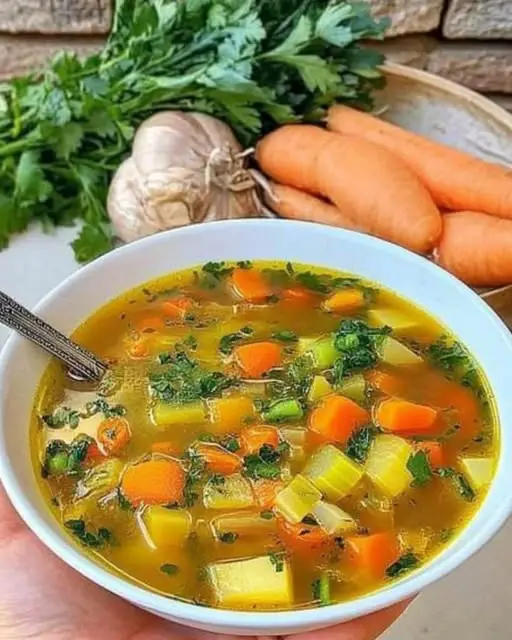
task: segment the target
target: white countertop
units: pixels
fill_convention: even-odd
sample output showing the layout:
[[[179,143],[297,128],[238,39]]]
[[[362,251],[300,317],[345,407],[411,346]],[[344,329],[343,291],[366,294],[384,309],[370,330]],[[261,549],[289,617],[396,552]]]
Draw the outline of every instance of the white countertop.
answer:
[[[512,522],[508,522],[503,531],[480,553],[451,575],[422,594],[404,617],[384,636],[385,640],[504,640],[511,637],[512,610]],[[77,235],[75,229],[60,229],[52,235],[45,235],[35,228],[16,239],[7,250],[0,252],[0,289],[28,307],[32,307],[49,291],[78,268],[68,243]],[[0,326],[0,347],[4,342],[8,333],[6,329]]]

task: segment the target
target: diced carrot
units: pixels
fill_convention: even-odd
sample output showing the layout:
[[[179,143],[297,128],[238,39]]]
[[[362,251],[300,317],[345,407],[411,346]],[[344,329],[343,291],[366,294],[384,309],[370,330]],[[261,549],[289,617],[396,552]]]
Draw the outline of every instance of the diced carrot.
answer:
[[[371,386],[386,395],[392,396],[395,395],[399,395],[403,387],[403,380],[399,377],[383,371],[377,370],[372,370],[366,375],[366,379]]]
[[[312,412],[310,420],[310,426],[311,430],[319,434],[327,441],[346,443],[355,430],[369,422],[370,417],[367,411],[352,400],[343,396],[333,395],[328,397]]]
[[[236,294],[243,299],[249,302],[262,302],[271,296],[273,292],[271,288],[260,271],[253,269],[248,269],[236,268],[231,277],[231,283]]]
[[[278,520],[278,535],[286,546],[293,552],[298,554],[307,555],[317,552],[323,552],[325,548],[331,541],[331,537],[323,531],[320,526],[301,523],[296,524],[292,524],[279,517]]]
[[[149,354],[149,350],[146,338],[140,338],[132,342],[127,346],[127,351],[130,357],[134,359],[141,359],[147,357]]]
[[[152,443],[151,450],[152,453],[168,455],[171,456],[175,456],[179,454],[179,452],[175,444],[171,442],[167,441],[162,441],[160,442]]]
[[[417,404],[394,398],[390,398],[380,403],[376,412],[376,420],[379,426],[391,432],[403,434],[422,434],[431,432],[434,430],[438,415],[438,411],[431,407],[423,405]]]
[[[162,330],[165,326],[164,319],[160,316],[150,315],[146,315],[137,321],[136,325],[138,330],[141,332],[158,331]]]
[[[240,457],[224,449],[217,444],[201,443],[195,447],[195,451],[205,462],[207,467],[210,472],[225,475],[229,475],[235,473],[241,469],[241,461]]]
[[[446,466],[445,454],[443,446],[441,443],[434,441],[426,442],[426,441],[418,444],[416,448],[420,451],[423,451],[426,455],[429,463],[432,469],[438,469]]]
[[[262,446],[266,444],[277,447],[279,443],[279,435],[278,431],[275,427],[263,425],[259,426],[247,427],[241,431],[241,443],[244,454],[258,453]]]
[[[193,306],[193,300],[185,296],[179,296],[181,297],[170,298],[162,303],[161,308],[163,313],[167,318],[180,320],[184,318],[186,314]]]
[[[360,290],[354,289],[345,289],[334,293],[324,301],[323,308],[327,311],[337,313],[350,313],[355,311],[364,306],[365,302],[364,294]]]
[[[288,302],[296,304],[297,306],[302,305],[308,305],[312,303],[317,297],[314,293],[303,287],[299,286],[293,286],[283,290],[280,295],[281,299]]]
[[[175,460],[159,458],[151,460],[130,466],[126,469],[121,482],[121,490],[124,497],[135,507],[142,505],[157,505],[182,503],[186,474],[180,463]]]
[[[399,559],[400,555],[400,546],[397,538],[392,532],[383,532],[367,536],[350,537],[345,539],[345,546],[349,560],[352,566],[367,576],[375,579],[384,577],[387,569]]]
[[[98,441],[102,446],[106,454],[111,455],[117,455],[122,451],[131,439],[130,425],[126,419],[119,417],[112,417],[102,421],[98,427],[97,436]]]
[[[234,349],[233,354],[235,360],[245,375],[251,378],[259,378],[274,367],[278,367],[282,362],[282,347],[274,342],[260,342],[250,344],[242,345]]]
[[[277,495],[285,486],[284,482],[278,480],[260,479],[253,483],[254,494],[259,505],[263,509],[271,509],[273,506]]]

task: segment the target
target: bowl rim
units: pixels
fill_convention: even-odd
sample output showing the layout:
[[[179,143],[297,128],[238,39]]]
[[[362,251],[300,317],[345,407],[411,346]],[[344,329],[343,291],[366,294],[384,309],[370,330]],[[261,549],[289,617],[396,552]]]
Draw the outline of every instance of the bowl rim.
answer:
[[[13,506],[33,533],[57,556],[92,582],[142,608],[169,617],[177,622],[205,628],[212,626],[232,630],[247,629],[254,633],[278,633],[289,628],[320,628],[369,614],[413,597],[429,585],[447,575],[482,548],[500,529],[512,512],[512,492],[504,497],[499,508],[494,510],[490,519],[475,528],[475,518],[484,505],[487,497],[463,531],[474,529],[473,538],[451,555],[444,557],[448,547],[424,566],[401,580],[355,599],[325,607],[295,610],[250,612],[206,607],[161,595],[110,572],[81,552],[73,543],[59,538],[44,521],[19,484],[4,446],[3,433],[7,429],[0,411],[0,479]],[[369,246],[385,248],[390,257],[406,254],[425,272],[462,291],[470,304],[479,306],[493,330],[498,332],[508,345],[512,356],[512,335],[494,311],[474,292],[453,276],[427,260],[395,245],[367,235],[307,222],[260,219],[246,219],[230,221],[215,221],[163,232],[126,245],[101,257],[72,274],[46,295],[34,308],[35,313],[44,312],[72,283],[75,287],[83,279],[94,278],[104,265],[116,262],[121,255],[138,254],[148,250],[156,243],[175,242],[185,235],[197,236],[197,240],[207,238],[211,228],[220,224],[226,226],[245,226],[249,231],[260,226],[279,226],[290,232],[295,227],[309,227],[311,233],[325,233],[338,236],[340,241],[357,235],[360,242]],[[0,354],[0,388],[8,373],[9,362],[24,339],[11,333]],[[512,472],[503,463],[501,453],[498,468],[489,491],[506,474],[512,481]],[[503,452],[504,429],[500,434]]]

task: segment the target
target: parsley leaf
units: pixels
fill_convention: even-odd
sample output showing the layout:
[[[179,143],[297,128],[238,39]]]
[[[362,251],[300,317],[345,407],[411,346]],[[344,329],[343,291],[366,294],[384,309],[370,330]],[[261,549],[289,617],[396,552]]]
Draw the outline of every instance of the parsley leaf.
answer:
[[[374,367],[378,360],[378,348],[384,337],[392,332],[390,327],[374,328],[361,320],[346,319],[341,322],[336,332],[334,346],[340,353],[340,357],[335,363],[333,371],[334,380],[338,385],[347,375]]]
[[[433,475],[427,456],[424,451],[419,451],[412,455],[411,455],[407,463],[407,468],[414,478],[413,482],[413,486],[419,487],[424,485],[432,479]]]
[[[260,479],[276,479],[280,477],[281,473],[281,469],[280,464],[283,454],[287,453],[289,447],[286,443],[282,443],[276,447],[266,444],[261,447],[258,454],[250,454],[246,456],[243,461],[243,474],[247,477],[255,480]]]
[[[286,330],[275,331],[271,336],[276,340],[286,343],[297,342],[298,338],[297,334],[293,331],[284,329]]]
[[[462,498],[467,501],[470,502],[474,501],[476,497],[475,493],[471,486],[463,474],[453,469],[454,468],[444,467],[446,468],[441,468],[436,471],[439,477],[450,479],[454,487]]]
[[[170,576],[174,576],[175,575],[179,572],[179,568],[178,566],[174,564],[165,563],[160,566],[160,571]]]
[[[276,573],[281,573],[284,569],[284,563],[285,557],[282,552],[270,552],[268,555]]]
[[[348,441],[344,452],[351,458],[357,462],[364,463],[368,456],[370,448],[375,436],[379,430],[373,426],[367,426],[362,428],[351,436]]]
[[[391,578],[396,578],[413,569],[419,564],[419,560],[412,552],[408,552],[400,557],[397,561],[388,567],[386,571],[387,576]]]
[[[222,337],[219,343],[219,348],[220,352],[224,355],[229,355],[237,344],[243,341],[249,337],[254,333],[253,329],[249,326],[245,326],[236,332],[226,335]]]
[[[224,532],[219,535],[219,540],[221,543],[232,544],[239,538],[238,534],[234,532]]]

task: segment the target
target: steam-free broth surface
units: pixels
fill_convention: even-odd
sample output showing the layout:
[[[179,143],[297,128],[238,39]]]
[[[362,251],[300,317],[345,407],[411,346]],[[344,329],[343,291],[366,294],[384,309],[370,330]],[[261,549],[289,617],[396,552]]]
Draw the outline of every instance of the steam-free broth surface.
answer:
[[[210,606],[246,610],[302,608],[340,602],[374,590],[418,568],[442,550],[478,509],[494,474],[499,444],[492,403],[477,367],[463,347],[428,315],[379,287],[350,276],[295,265],[248,263],[207,265],[158,280],[118,298],[89,318],[73,337],[111,363],[111,371],[97,388],[70,383],[55,362],[46,371],[35,402],[32,430],[33,457],[42,490],[54,514],[84,551],[128,578],[163,594]]]

